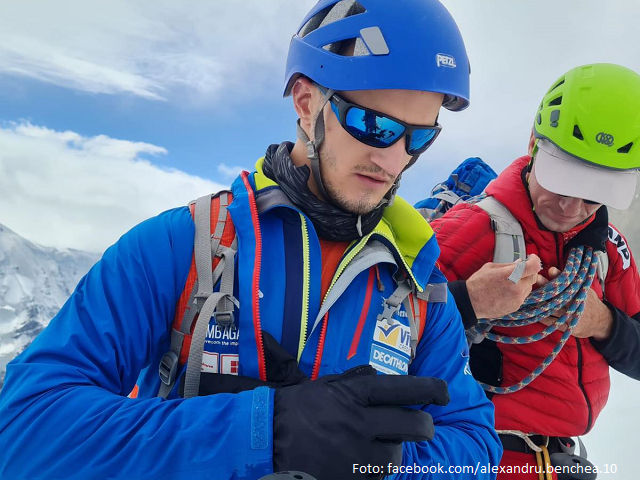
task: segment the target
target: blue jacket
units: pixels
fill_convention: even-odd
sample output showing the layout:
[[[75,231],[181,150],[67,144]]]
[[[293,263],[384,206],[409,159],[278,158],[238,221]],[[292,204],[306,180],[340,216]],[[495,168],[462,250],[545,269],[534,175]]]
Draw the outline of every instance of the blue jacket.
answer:
[[[24,353],[9,364],[0,403],[0,479],[107,478],[148,479],[256,479],[272,471],[272,435],[273,391],[264,388],[238,393],[181,399],[174,390],[168,399],[157,398],[159,360],[169,348],[171,323],[189,270],[194,246],[194,223],[187,207],[167,211],[138,225],[121,238],[84,277],[56,317]],[[327,317],[320,310],[320,245],[312,223],[293,206],[275,202],[259,213],[260,238],[254,230],[247,189],[239,177],[232,187],[234,200],[229,209],[238,237],[236,296],[239,300],[239,342],[234,353],[240,361],[236,373],[259,377],[251,286],[259,264],[260,326],[286,345],[297,343],[300,367],[310,375],[316,361],[320,331],[327,330],[319,367],[320,376],[344,371],[356,365],[374,363],[374,352],[386,349],[399,359],[388,368],[402,368],[403,352],[374,340],[377,315],[381,312],[383,299],[395,290],[392,275],[397,268],[406,268],[420,288],[446,280],[434,267],[439,250],[429,225],[399,197],[370,235],[348,247],[335,277],[349,270],[355,276],[341,295],[327,294],[324,304],[333,302]],[[446,407],[426,406],[436,425],[436,437],[430,442],[404,443],[404,465],[474,466],[499,463],[501,448],[493,427],[493,406],[470,374],[465,337],[455,304],[450,296],[446,303],[429,303],[424,331],[414,360],[408,366],[408,374],[444,378],[448,383],[451,400]],[[381,288],[367,288],[373,270],[354,271],[354,254],[374,238],[387,246],[394,258],[378,264]],[[258,196],[278,188],[259,169],[250,176],[251,188]],[[354,354],[348,356],[360,318],[366,319]],[[492,475],[452,474],[451,478],[496,478]],[[138,399],[126,397],[136,383],[141,387]],[[427,475],[399,474],[393,478],[431,478]],[[396,318],[407,325],[407,315],[400,312]],[[369,303],[369,310],[362,314],[362,305]],[[263,255],[256,256],[258,242]]]

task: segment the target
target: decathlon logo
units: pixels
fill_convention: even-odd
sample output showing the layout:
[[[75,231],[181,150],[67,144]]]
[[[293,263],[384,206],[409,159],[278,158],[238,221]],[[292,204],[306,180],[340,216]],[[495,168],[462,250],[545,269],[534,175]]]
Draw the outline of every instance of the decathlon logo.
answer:
[[[443,67],[441,66],[452,68],[456,68],[456,64],[455,59],[453,56],[445,54],[438,53],[436,56],[436,60],[438,68],[439,67]]]
[[[601,144],[606,145],[610,147],[614,144],[614,139],[613,135],[602,132],[601,132],[596,135],[596,141]]]
[[[377,370],[388,375],[405,375],[408,373],[409,359],[399,353],[375,344],[373,342],[371,349],[369,363]]]

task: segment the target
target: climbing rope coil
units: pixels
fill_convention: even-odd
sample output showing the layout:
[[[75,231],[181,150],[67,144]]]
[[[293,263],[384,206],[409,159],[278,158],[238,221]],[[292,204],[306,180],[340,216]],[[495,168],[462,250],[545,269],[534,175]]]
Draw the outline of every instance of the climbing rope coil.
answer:
[[[531,383],[552,363],[564,346],[577,324],[584,310],[588,292],[597,272],[597,257],[591,247],[572,247],[565,268],[559,276],[533,292],[526,298],[519,310],[504,317],[496,319],[480,318],[472,333],[477,338],[485,338],[495,342],[507,344],[526,344],[538,341],[560,329],[563,324],[567,326],[560,340],[551,352],[536,369],[518,383],[505,387],[499,387],[479,382],[485,390],[497,394],[507,394],[517,392]],[[511,337],[490,332],[492,327],[518,327],[533,324],[558,312],[564,308],[566,312],[552,325],[533,335],[517,337]]]

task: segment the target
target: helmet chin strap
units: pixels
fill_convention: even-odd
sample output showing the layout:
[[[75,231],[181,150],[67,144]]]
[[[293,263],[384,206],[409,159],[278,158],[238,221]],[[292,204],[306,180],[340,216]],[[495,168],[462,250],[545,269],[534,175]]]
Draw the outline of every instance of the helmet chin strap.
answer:
[[[311,169],[315,181],[321,193],[325,200],[335,205],[326,191],[323,184],[320,170],[319,157],[319,152],[320,146],[324,140],[325,134],[324,118],[323,113],[325,106],[335,91],[329,88],[324,95],[322,105],[317,114],[316,113],[314,132],[314,140],[310,140],[306,133],[300,124],[300,120],[297,121],[297,134],[298,138],[305,142],[307,149],[307,157],[310,161]]]
[[[334,202],[324,187],[320,168],[319,149],[325,137],[325,128],[323,112],[325,106],[329,101],[335,90],[329,88],[324,95],[321,107],[315,118],[314,140],[310,140],[308,136],[300,124],[300,119],[297,120],[297,137],[305,143],[307,147],[307,157],[310,162],[312,174],[320,192],[327,202],[338,208],[343,208]],[[375,208],[377,209],[386,205],[391,206],[395,198],[396,192],[399,187],[401,174],[396,179],[392,187]],[[412,158],[405,170],[415,162],[418,156]]]

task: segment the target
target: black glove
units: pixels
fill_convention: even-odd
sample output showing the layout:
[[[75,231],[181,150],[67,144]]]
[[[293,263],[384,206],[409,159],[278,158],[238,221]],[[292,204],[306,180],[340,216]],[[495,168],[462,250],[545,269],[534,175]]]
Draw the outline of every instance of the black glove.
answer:
[[[402,407],[406,405],[445,405],[450,401],[445,380],[412,376],[378,375],[370,365],[354,367],[341,375],[331,375],[275,391],[273,430],[273,451],[274,471],[295,470],[306,472],[320,480],[329,480],[351,478],[381,478],[385,475],[354,472],[354,465],[384,466],[386,471],[389,464],[400,466],[402,461],[402,442],[431,440],[435,434],[432,416],[424,411]]]
[[[252,377],[235,375],[203,372],[200,377],[199,396],[211,395],[221,393],[236,393],[254,389],[261,386],[267,386],[271,388],[279,388],[294,385],[303,381],[307,381],[308,377],[301,371],[295,358],[288,352],[266,331],[262,331],[263,344],[264,348],[267,378],[266,382]],[[181,376],[179,390],[180,397],[184,396],[185,375]]]
[[[262,477],[257,480],[316,480],[315,478],[303,472],[295,471],[288,471],[284,472],[278,472]]]

